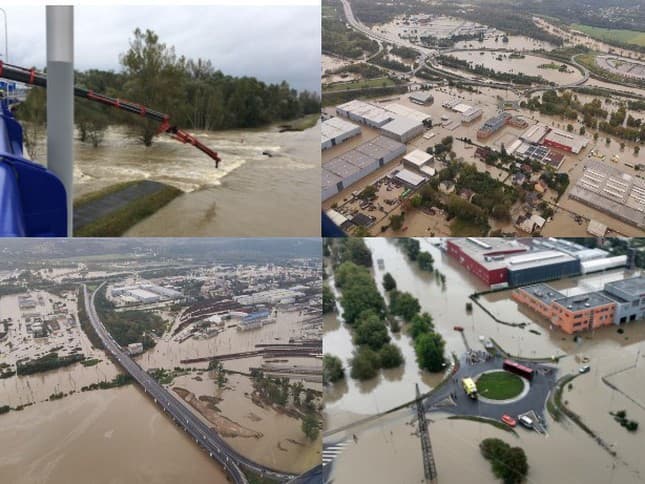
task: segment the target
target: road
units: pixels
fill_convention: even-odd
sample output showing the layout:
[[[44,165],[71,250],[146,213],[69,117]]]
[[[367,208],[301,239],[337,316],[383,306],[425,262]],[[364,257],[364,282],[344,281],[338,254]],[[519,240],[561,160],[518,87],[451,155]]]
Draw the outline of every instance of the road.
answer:
[[[182,428],[223,467],[233,481],[238,484],[248,484],[246,477],[240,468],[243,467],[260,475],[284,481],[293,480],[296,476],[265,467],[250,460],[233,449],[215,432],[172,394],[152,377],[132,359],[114,340],[100,320],[96,312],[94,303],[95,295],[105,283],[104,281],[88,298],[87,286],[83,285],[86,312],[94,329],[103,343],[105,350],[109,352],[115,361],[120,366],[133,378],[164,412],[169,414],[176,424]]]

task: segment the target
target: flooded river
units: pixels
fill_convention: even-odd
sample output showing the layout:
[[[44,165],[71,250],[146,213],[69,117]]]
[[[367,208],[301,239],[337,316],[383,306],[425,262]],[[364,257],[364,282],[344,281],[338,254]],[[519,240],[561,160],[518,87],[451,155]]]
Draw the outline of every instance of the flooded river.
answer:
[[[241,130],[212,132],[194,131],[195,135],[206,144],[220,153],[223,161],[217,171],[212,160],[189,145],[184,145],[166,136],[159,136],[152,146],[147,148],[126,136],[125,128],[109,128],[102,146],[96,148],[77,142],[75,147],[76,159],[74,176],[76,197],[116,183],[142,179],[159,181],[176,187],[186,192],[152,216],[130,229],[125,235],[132,236],[225,236],[234,234],[239,236],[302,235],[314,236],[319,234],[319,198],[311,195],[319,192],[320,154],[319,148],[320,132],[317,126],[301,132],[278,133],[277,128],[262,130]],[[265,156],[262,152],[270,152],[273,156]]]
[[[180,482],[222,484],[228,482],[222,470],[162,413],[134,385],[121,389],[89,392],[50,402],[0,416],[2,428],[0,435],[0,473],[2,482],[17,484],[67,484],[73,482],[100,484],[128,484],[147,483],[170,484]]]

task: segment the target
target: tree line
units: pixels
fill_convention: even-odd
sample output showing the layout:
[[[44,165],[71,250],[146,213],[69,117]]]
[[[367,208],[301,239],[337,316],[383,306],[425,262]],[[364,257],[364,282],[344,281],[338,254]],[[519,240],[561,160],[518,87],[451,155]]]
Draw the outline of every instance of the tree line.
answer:
[[[215,68],[210,60],[188,58],[176,55],[174,48],[163,43],[154,31],[137,29],[133,33],[128,50],[120,55],[121,72],[93,69],[75,73],[77,86],[118,98],[123,98],[169,115],[171,124],[187,129],[210,130],[256,128],[274,122],[291,120],[307,114],[318,113],[320,109],[320,97],[318,93],[305,90],[298,92],[285,81],[278,84],[268,84],[253,77],[232,77]],[[159,123],[78,98],[75,107],[75,117],[81,140],[97,145],[102,141],[104,132],[109,125],[124,124],[131,127],[131,132],[146,145],[150,145],[159,128]],[[45,95],[42,89],[34,88],[28,93],[26,101],[17,107],[17,117],[36,126],[43,126],[45,122]]]

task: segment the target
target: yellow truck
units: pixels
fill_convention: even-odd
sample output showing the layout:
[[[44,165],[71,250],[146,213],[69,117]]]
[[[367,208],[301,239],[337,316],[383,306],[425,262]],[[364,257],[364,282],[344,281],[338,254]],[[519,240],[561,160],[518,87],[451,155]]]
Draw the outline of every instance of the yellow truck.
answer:
[[[477,399],[477,389],[476,384],[472,378],[463,378],[462,381],[462,386],[464,390],[465,393],[472,399]]]

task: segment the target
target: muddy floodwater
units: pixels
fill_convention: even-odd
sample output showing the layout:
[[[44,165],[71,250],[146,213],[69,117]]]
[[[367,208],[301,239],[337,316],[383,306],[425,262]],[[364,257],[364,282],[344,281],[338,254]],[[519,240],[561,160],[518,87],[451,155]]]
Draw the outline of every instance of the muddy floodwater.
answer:
[[[134,385],[121,389],[89,392],[30,407],[20,412],[11,412],[0,417],[2,428],[0,435],[0,479],[3,483],[22,484],[68,484],[74,482],[101,484],[129,484],[148,483],[171,484],[182,482],[210,484],[223,484],[228,481],[222,470],[162,413]]]
[[[240,130],[212,132],[198,131],[193,132],[200,140],[219,153],[223,161],[217,170],[212,160],[191,146],[182,144],[166,136],[158,136],[151,147],[145,147],[127,135],[124,128],[110,128],[102,145],[96,149],[76,141],[74,180],[76,197],[116,183],[145,179],[162,182],[178,188],[185,192],[159,211],[130,229],[125,236],[160,236],[179,235],[190,236],[305,235],[314,236],[319,234],[319,200],[314,194],[319,193],[320,129],[316,126],[305,131],[279,133],[276,127],[265,130]]]
[[[511,300],[509,290],[481,296],[478,301],[498,319],[511,323],[527,323],[525,328],[507,326],[499,323],[475,303],[471,314],[465,308],[469,295],[488,288],[436,247],[439,239],[419,239],[422,249],[434,255],[434,265],[446,278],[445,285],[438,283],[434,275],[421,271],[409,261],[393,240],[370,238],[365,241],[372,252],[374,277],[380,289],[384,272],[392,273],[399,290],[408,291],[418,298],[422,308],[433,316],[435,327],[446,341],[446,353],[462,354],[466,349],[464,339],[476,350],[484,349],[480,338],[492,338],[511,354],[526,357],[563,356],[558,365],[559,376],[577,374],[580,366],[588,363],[593,370],[576,378],[563,392],[562,401],[617,454],[615,458],[569,419],[557,422],[546,412],[547,436],[517,428],[517,436],[483,423],[447,419],[446,415],[435,411],[428,413],[430,431],[440,482],[495,482],[488,463],[481,456],[477,445],[486,437],[498,437],[526,451],[530,467],[528,482],[615,483],[645,482],[645,463],[642,458],[643,436],[641,430],[631,434],[618,424],[608,412],[626,409],[628,419],[645,422],[645,393],[641,389],[645,375],[645,321],[623,325],[621,334],[614,325],[586,334],[578,340],[551,327],[547,321]],[[332,473],[336,483],[356,482],[357,477],[373,483],[421,482],[423,475],[420,443],[412,409],[408,408],[327,436],[329,443],[346,442],[347,446],[334,461]],[[401,348],[407,360],[398,378],[390,378],[384,373],[364,383],[348,378],[326,389],[327,432],[411,400],[414,395],[414,382],[426,390],[436,385],[441,376],[420,372],[408,346],[409,337],[404,333],[393,341]],[[552,282],[555,288],[569,295],[601,289],[606,282],[637,276],[641,272],[620,269]],[[339,356],[347,369],[353,349],[349,332],[335,315],[328,315],[324,323],[326,352]],[[456,325],[464,326],[463,335],[452,328]]]

